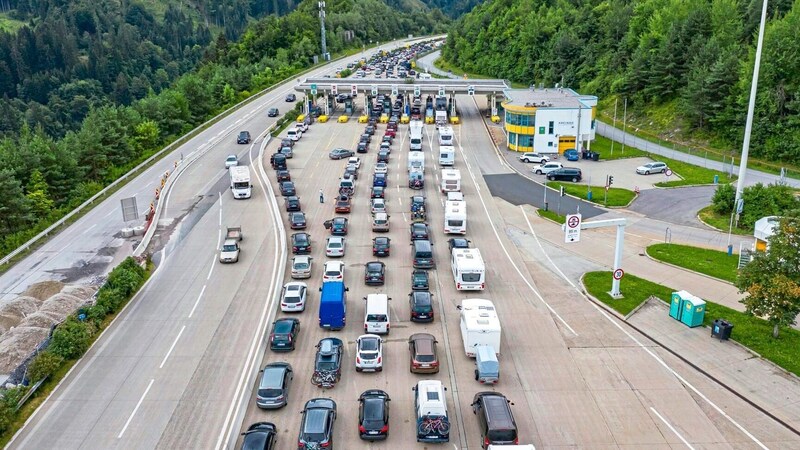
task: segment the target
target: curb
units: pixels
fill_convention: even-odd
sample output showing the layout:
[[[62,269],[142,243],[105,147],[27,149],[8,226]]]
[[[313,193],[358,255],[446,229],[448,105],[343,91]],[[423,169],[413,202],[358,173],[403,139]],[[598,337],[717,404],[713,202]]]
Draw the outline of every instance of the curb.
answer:
[[[683,270],[715,281],[727,284],[731,286],[735,286],[735,284],[729,281],[725,280],[709,275],[693,270],[670,263],[656,259],[650,255],[647,250],[649,246],[644,248],[644,255],[649,259],[655,262],[667,265],[677,269]]]

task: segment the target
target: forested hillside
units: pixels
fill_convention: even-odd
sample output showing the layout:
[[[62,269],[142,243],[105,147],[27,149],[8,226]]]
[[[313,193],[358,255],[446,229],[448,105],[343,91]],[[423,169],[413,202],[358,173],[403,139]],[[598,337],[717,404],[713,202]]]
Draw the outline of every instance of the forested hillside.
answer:
[[[443,14],[450,18],[455,18],[459,17],[473,9],[478,4],[484,0],[417,0],[428,7],[428,8],[440,10]],[[401,4],[403,0],[390,0],[390,4],[395,3]]]
[[[451,27],[442,56],[465,70],[505,78],[519,82],[552,85],[563,80],[564,85],[605,98],[615,95],[628,98],[628,108],[669,114],[674,119],[674,128],[704,133],[736,147],[740,145],[751,80],[757,30],[761,11],[761,0],[587,0],[576,2],[553,2],[538,0],[494,0],[478,6]],[[751,155],[765,159],[800,164],[800,40],[800,0],[779,0],[769,2],[769,18],[766,30]]]
[[[194,41],[187,54],[186,42],[193,33],[205,35],[204,27],[186,21],[153,23],[149,36],[165,40],[162,48],[145,39],[138,28],[124,21],[96,22],[94,33],[84,30],[73,36],[75,22],[55,13],[49,29],[62,22],[63,28],[53,31],[22,28],[16,36],[4,35],[13,49],[27,49],[25,61],[35,61],[35,69],[24,76],[14,74],[16,82],[5,87],[16,96],[5,94],[1,116],[11,125],[13,134],[0,140],[0,247],[0,255],[8,252],[152,153],[219,112],[250,95],[309,66],[321,49],[316,0],[304,0],[293,12],[281,17],[270,15],[250,25],[235,42],[220,33],[207,48],[201,47],[202,38]],[[430,13],[414,14],[398,11],[380,0],[327,0],[328,50],[333,53],[411,34],[419,35],[443,30],[447,23],[435,20]],[[144,73],[155,64],[160,69],[151,71],[158,84],[138,76],[142,91],[132,90],[134,83],[116,83],[121,77],[113,70]],[[73,128],[50,129],[56,114],[86,116]],[[19,95],[38,95],[49,86],[53,88],[45,99],[50,106],[31,100],[24,102]],[[21,116],[8,112],[13,101],[34,105]],[[125,98],[104,97],[104,89],[110,81],[115,94],[129,92]],[[43,80],[35,90],[22,87],[29,78]],[[177,73],[198,59],[197,67],[176,80]],[[184,24],[183,32],[167,33],[178,23]],[[74,49],[75,41],[96,53]],[[148,16],[143,9],[136,8],[138,20]],[[15,50],[9,57],[20,60],[20,53]],[[171,55],[169,48],[181,57]]]

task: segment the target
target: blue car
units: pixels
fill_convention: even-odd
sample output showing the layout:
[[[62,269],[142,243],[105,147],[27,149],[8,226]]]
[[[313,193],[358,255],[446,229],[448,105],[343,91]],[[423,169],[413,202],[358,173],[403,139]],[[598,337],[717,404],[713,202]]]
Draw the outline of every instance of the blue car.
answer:
[[[386,187],[387,185],[387,178],[385,173],[375,173],[373,179],[373,187]]]
[[[580,155],[577,150],[573,149],[569,149],[564,152],[563,156],[569,161],[577,161],[580,159]]]

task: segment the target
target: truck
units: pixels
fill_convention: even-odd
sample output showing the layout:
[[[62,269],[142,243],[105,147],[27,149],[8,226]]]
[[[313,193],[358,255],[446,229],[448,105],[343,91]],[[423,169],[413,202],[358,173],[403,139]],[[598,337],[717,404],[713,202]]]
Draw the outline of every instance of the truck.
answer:
[[[444,234],[466,234],[466,225],[467,221],[466,204],[464,201],[446,201],[445,205],[444,226]]]
[[[422,151],[423,129],[423,123],[418,120],[412,120],[410,123],[410,139],[409,139],[411,151]]]
[[[239,243],[243,237],[240,226],[234,227],[227,227],[226,234],[222,247],[220,251],[219,260],[222,263],[235,263],[239,261],[240,248]]]
[[[448,120],[447,115],[447,111],[445,110],[436,110],[435,113],[435,123],[437,127],[440,127],[446,125]]]
[[[486,285],[485,282],[485,265],[478,248],[453,248],[451,256],[451,267],[457,291],[458,290],[484,290]]]
[[[440,146],[453,146],[453,140],[454,134],[452,126],[439,126],[438,131],[438,140]]]
[[[319,326],[326,329],[335,330],[339,330],[343,329],[346,323],[346,293],[350,289],[346,288],[343,281],[330,281],[322,283],[320,298],[319,315]]]
[[[460,192],[461,181],[461,177],[459,169],[442,169],[441,174],[441,184],[440,188],[442,193],[453,192]]]
[[[495,352],[499,354],[502,329],[494,306],[491,300],[475,298],[477,299],[464,299],[458,307],[460,311],[460,328],[465,352],[468,357],[474,358],[476,352],[475,347],[483,345],[487,345],[493,347]]]
[[[424,173],[425,157],[424,152],[410,152],[408,156],[408,172],[417,171]]]
[[[230,183],[230,188],[235,199],[247,199],[251,197],[252,189],[249,167],[247,166],[240,166],[238,165],[229,167]]]
[[[444,146],[440,145],[439,152],[439,162],[440,166],[453,166],[455,157],[455,150],[453,146]]]

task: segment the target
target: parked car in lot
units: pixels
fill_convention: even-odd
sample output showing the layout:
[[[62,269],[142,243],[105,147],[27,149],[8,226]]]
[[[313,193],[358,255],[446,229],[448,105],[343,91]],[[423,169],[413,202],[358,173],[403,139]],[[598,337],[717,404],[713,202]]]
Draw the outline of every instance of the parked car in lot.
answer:
[[[297,212],[290,212],[289,215],[290,229],[306,229],[306,220],[304,212]]]
[[[438,342],[433,335],[426,333],[417,333],[411,335],[409,339],[410,361],[410,371],[413,373],[439,373],[439,363],[436,346]]]
[[[295,196],[289,196],[285,198],[285,205],[287,212],[293,212],[300,211],[301,207],[299,197]]]
[[[251,140],[251,136],[249,132],[250,131],[242,131],[238,134],[237,139],[237,144],[249,144]]]
[[[528,163],[536,163],[540,164],[549,162],[550,159],[547,156],[532,152],[527,152],[520,155],[518,159],[523,162]]]
[[[373,256],[390,256],[390,249],[391,239],[388,237],[374,237],[372,245],[372,252]]]
[[[297,334],[299,331],[300,323],[298,319],[292,318],[283,318],[276,320],[273,324],[272,331],[269,336],[270,348],[273,351],[293,351],[295,348]]]
[[[388,394],[384,391],[376,389],[372,389],[362,393],[359,398],[359,437],[363,440],[371,441],[378,440],[383,440],[388,437],[389,427],[389,405],[390,399]]]
[[[337,261],[329,261],[324,264],[323,278],[323,282],[340,281],[344,281],[344,263]]]
[[[330,152],[329,155],[330,159],[335,159],[333,160],[347,158],[354,156],[354,153],[350,150],[345,149],[341,148],[336,148]]]
[[[430,322],[434,321],[433,303],[432,299],[433,295],[427,290],[414,290],[409,295],[410,319],[414,322]]]
[[[268,422],[256,422],[258,423],[251,424],[246,431],[242,433],[242,450],[272,450],[277,449],[276,442],[277,430],[275,424]]]
[[[541,164],[536,166],[531,169],[532,172],[539,175],[548,173],[554,170],[562,168],[564,166],[558,162],[546,162],[548,163]]]
[[[370,285],[383,285],[385,281],[385,263],[378,261],[372,261],[365,264],[365,284]]]
[[[379,336],[372,334],[365,334],[356,339],[356,355],[355,366],[357,372],[368,371],[382,371],[382,340]]]
[[[273,362],[266,365],[261,371],[261,375],[259,385],[256,396],[256,403],[259,408],[266,409],[278,409],[288,404],[288,397],[289,391],[293,377],[293,370],[291,364],[284,362]]]
[[[307,279],[311,277],[312,267],[313,258],[303,255],[299,255],[292,258],[291,273],[291,277],[294,279]]]
[[[279,115],[279,111],[278,108],[273,108],[275,107],[268,109],[268,117],[276,117]]]
[[[636,168],[636,173],[639,174],[648,175],[652,173],[664,173],[668,168],[667,164],[663,162],[653,162],[642,165]]]
[[[300,312],[304,311],[306,303],[308,289],[306,283],[300,282],[289,282],[284,285],[281,294],[281,311],[286,312]]]
[[[326,252],[326,256],[333,257],[343,257],[345,254],[345,238],[338,236],[331,236],[327,239]]]
[[[580,155],[576,149],[569,149],[565,151],[564,150],[563,156],[565,157],[567,161],[577,161],[580,159]]]
[[[302,419],[297,444],[297,450],[316,449],[323,449],[333,448],[333,431],[337,413],[337,407],[335,401],[329,398],[315,398],[310,400],[306,403],[302,412]]]
[[[291,237],[292,241],[292,250],[293,254],[311,254],[311,247],[310,234],[303,232],[298,233],[294,233]]]
[[[551,171],[547,174],[547,179],[551,181],[568,181],[577,182],[581,181],[582,177],[582,173],[580,169],[567,167],[566,168],[562,168]]]
[[[467,239],[463,238],[450,238],[448,241],[449,247],[449,251],[452,253],[453,248],[458,248],[462,249],[469,248],[471,241]]]

